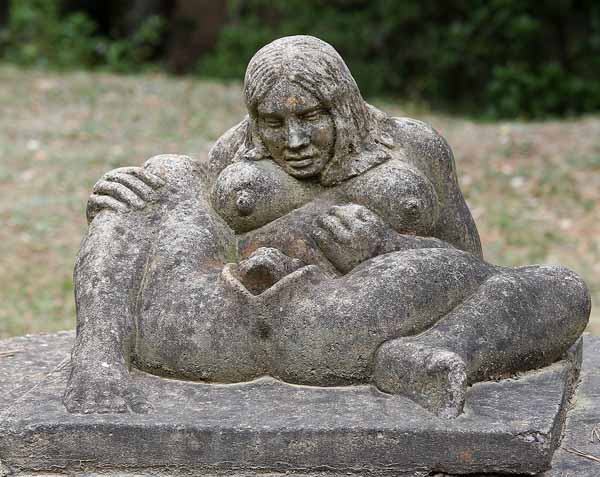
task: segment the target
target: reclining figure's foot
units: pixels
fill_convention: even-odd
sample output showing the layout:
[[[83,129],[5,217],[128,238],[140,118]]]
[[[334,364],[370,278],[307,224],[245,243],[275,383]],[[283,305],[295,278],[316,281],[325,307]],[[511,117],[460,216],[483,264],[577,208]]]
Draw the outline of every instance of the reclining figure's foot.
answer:
[[[439,348],[431,347],[416,343],[409,339],[398,338],[384,343],[377,352],[375,360],[374,382],[379,389],[385,392],[404,395],[440,417],[449,418],[455,418],[462,413],[468,381],[465,362],[456,354],[450,351]]]
[[[94,361],[92,365],[88,364],[80,366],[73,362],[73,367],[65,393],[63,401],[69,413],[81,413],[85,414],[98,413],[124,413],[130,410],[136,413],[147,413],[151,407],[142,391],[130,383],[128,371],[121,365],[112,365],[106,362]]]

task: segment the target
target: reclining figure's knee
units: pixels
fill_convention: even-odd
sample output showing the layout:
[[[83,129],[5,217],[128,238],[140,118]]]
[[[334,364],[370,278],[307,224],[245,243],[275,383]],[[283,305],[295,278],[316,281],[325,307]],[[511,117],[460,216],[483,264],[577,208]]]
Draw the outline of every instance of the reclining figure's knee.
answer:
[[[150,172],[166,180],[175,181],[182,181],[189,180],[190,176],[199,173],[198,163],[188,156],[172,154],[160,154],[152,157],[145,161],[144,168]]]
[[[578,334],[582,333],[588,322],[591,310],[591,297],[588,287],[580,276],[566,267],[558,266],[543,265],[538,267],[538,274],[544,277],[550,286],[546,286],[547,300],[556,302],[558,308],[567,316],[569,320],[577,330]]]

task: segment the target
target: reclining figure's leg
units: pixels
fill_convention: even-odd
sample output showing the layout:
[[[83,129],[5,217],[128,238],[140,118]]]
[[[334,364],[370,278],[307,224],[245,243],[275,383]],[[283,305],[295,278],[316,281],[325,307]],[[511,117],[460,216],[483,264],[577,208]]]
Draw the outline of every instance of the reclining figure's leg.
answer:
[[[77,309],[77,336],[72,355],[72,370],[64,399],[65,405],[70,412],[125,412],[129,408],[135,412],[145,412],[149,408],[144,395],[129,382],[129,372],[137,330],[136,324],[144,274],[156,246],[156,237],[162,223],[179,204],[192,201],[200,208],[204,205],[201,176],[190,159],[179,156],[157,156],[146,163],[145,168],[126,168],[109,173],[96,185],[91,202],[96,208],[88,209],[88,217],[91,221],[87,236],[82,244],[75,267],[74,278]],[[233,236],[226,226],[206,212],[196,219],[205,221],[200,225],[204,233],[214,233],[214,240],[203,242],[204,249],[200,246],[195,248],[197,258],[203,258],[214,267],[217,262],[222,264],[234,243]]]
[[[385,342],[377,352],[374,379],[378,387],[384,391],[405,395],[441,416],[453,418],[462,412],[467,384],[548,365],[560,358],[576,340],[586,327],[591,307],[590,296],[585,284],[576,274],[562,267],[532,266],[509,270],[505,269],[486,280],[475,293],[428,330],[416,336],[396,339]]]

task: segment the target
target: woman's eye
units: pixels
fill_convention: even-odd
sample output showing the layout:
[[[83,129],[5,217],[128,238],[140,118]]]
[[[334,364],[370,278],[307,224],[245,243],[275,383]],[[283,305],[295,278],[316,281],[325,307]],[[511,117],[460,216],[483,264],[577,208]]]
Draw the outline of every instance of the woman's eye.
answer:
[[[278,119],[274,118],[264,118],[263,121],[265,125],[271,128],[277,128],[282,126],[282,121]]]
[[[315,121],[321,118],[323,113],[323,110],[319,109],[307,113],[302,116],[303,119],[310,121]]]

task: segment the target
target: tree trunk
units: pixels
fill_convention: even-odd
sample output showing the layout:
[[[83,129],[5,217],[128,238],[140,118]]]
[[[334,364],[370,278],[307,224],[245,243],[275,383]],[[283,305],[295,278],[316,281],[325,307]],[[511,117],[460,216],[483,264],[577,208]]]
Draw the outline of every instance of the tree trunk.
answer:
[[[171,30],[167,48],[167,66],[172,72],[179,73],[189,72],[197,63],[201,57],[215,46],[219,33],[226,19],[227,11],[227,0],[176,0],[171,19]]]

